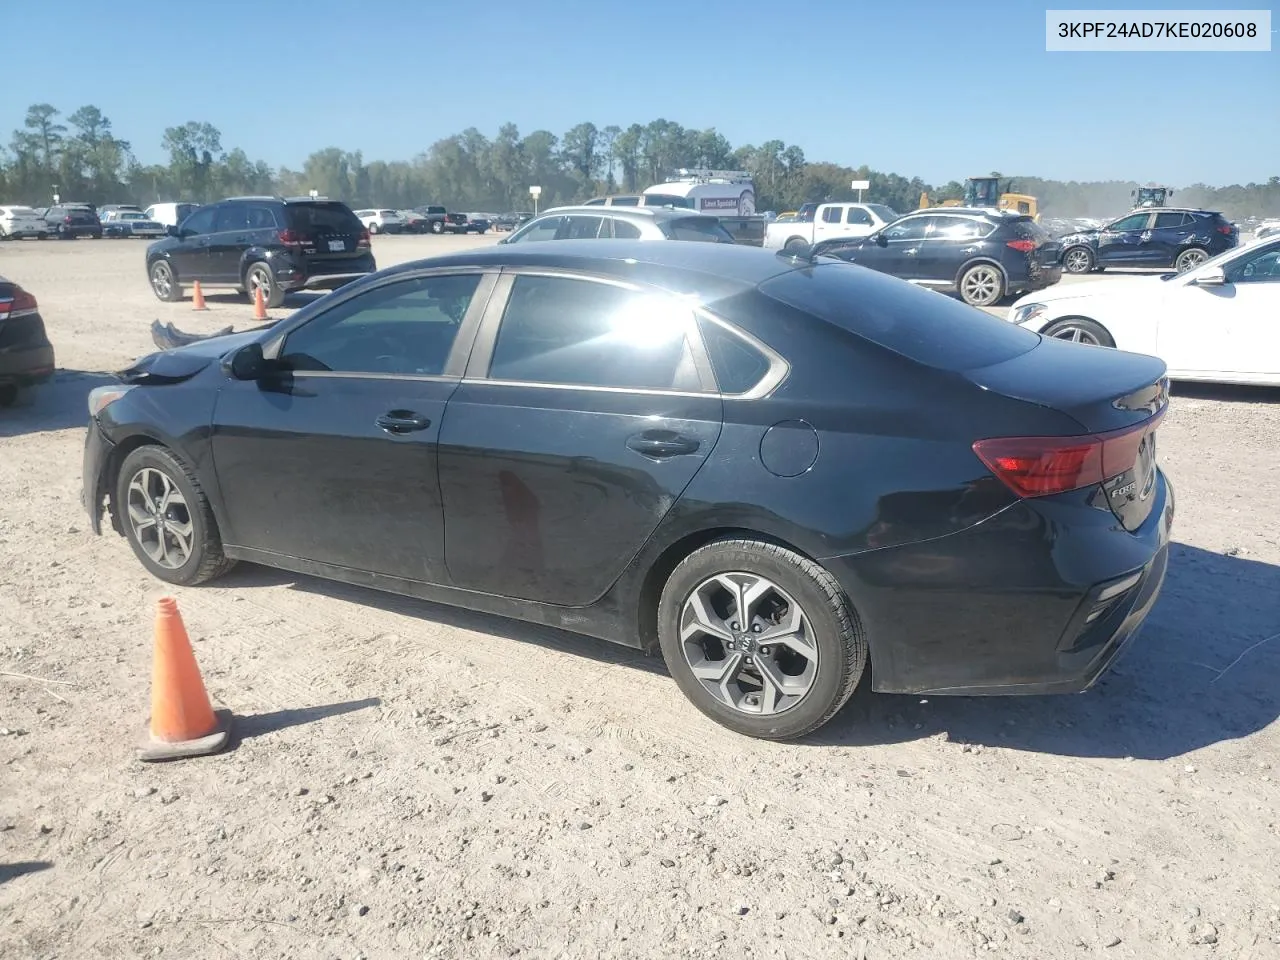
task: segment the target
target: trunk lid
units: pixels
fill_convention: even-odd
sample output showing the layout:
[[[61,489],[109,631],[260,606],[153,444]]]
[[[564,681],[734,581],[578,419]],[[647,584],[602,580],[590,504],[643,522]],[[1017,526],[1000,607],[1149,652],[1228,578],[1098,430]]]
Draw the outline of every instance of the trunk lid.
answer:
[[[1068,414],[1081,425],[1081,441],[1094,440],[1101,480],[1094,502],[1101,507],[1103,499],[1127,531],[1137,529],[1147,518],[1155,499],[1151,496],[1156,480],[1156,433],[1168,405],[1169,385],[1164,361],[1154,357],[1102,347],[1087,346],[1045,337],[1035,349],[994,365],[967,371],[965,375],[979,387]]]

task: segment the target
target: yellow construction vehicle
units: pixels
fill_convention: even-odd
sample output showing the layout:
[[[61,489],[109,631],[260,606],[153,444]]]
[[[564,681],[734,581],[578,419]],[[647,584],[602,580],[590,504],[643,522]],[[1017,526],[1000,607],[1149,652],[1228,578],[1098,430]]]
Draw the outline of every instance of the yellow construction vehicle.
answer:
[[[1007,192],[1000,193],[1000,182],[998,177],[971,177],[966,179],[963,200],[950,199],[931,205],[927,192],[921,193],[920,210],[932,206],[954,207],[959,206],[1007,210],[1039,219],[1037,198],[1031,195]]]

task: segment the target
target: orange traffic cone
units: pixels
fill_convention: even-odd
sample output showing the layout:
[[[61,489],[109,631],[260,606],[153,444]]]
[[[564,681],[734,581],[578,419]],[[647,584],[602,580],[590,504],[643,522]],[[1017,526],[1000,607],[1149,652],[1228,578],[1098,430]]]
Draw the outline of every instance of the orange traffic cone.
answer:
[[[194,280],[193,305],[193,309],[197,311],[203,311],[208,309],[206,303],[202,290],[200,282]]]
[[[269,319],[267,313],[265,300],[261,286],[255,288],[255,293],[254,300],[255,304],[254,319],[260,321]]]
[[[213,711],[186,630],[174,599],[166,597],[158,601],[155,624],[150,727],[140,746],[140,759],[149,761],[166,760],[210,754],[221,750],[228,742],[231,720],[230,711]]]

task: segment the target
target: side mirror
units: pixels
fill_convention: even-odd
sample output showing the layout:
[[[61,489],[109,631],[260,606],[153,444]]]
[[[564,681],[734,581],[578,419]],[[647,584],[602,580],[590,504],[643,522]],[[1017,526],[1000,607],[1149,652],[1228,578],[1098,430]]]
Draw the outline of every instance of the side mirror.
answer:
[[[1193,282],[1199,286],[1224,286],[1227,282],[1224,270],[1218,267],[1214,267],[1207,270],[1197,276]]]
[[[177,238],[181,236],[179,229],[177,225],[170,225],[166,226],[166,236]]]
[[[886,236],[882,233],[875,234],[874,241],[878,247],[887,247],[888,241]]]
[[[224,364],[224,368],[228,375],[237,380],[246,381],[255,381],[263,378],[276,369],[276,364],[264,358],[261,344],[255,342],[246,345],[234,353]]]

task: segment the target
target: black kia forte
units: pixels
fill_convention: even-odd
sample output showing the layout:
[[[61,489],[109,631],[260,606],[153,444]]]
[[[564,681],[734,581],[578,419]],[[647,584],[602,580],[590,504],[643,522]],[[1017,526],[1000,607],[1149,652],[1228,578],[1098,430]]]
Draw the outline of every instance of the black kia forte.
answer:
[[[1164,364],[1151,357],[1048,339],[911,284],[837,260],[803,260],[733,245],[563,241],[489,248],[392,267],[340,289],[272,326],[152,354],[91,395],[83,497],[97,532],[105,511],[149,572],[173,584],[201,584],[244,560],[543,623],[661,653],[680,688],[708,716],[746,735],[777,739],[802,736],[832,718],[868,669],[875,691],[974,694],[1082,691],[1100,675],[1149,614],[1164,576],[1174,496],[1156,464],[1156,431],[1168,401]]]

